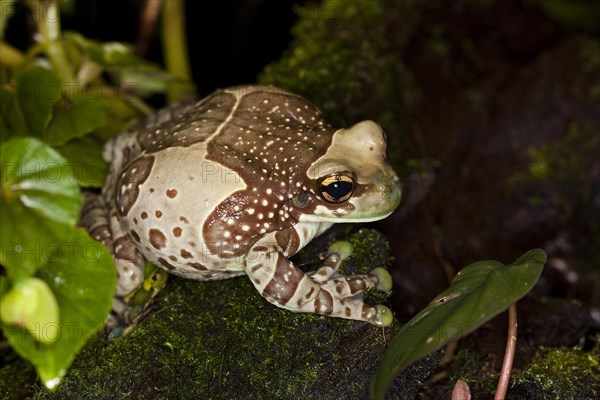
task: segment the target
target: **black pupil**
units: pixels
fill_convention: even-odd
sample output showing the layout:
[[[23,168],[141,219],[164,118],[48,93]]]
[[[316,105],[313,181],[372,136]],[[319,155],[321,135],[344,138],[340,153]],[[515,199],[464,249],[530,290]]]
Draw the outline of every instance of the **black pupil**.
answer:
[[[343,197],[350,193],[353,185],[349,182],[343,181],[337,181],[326,186],[325,190],[328,194],[334,198],[338,199]]]

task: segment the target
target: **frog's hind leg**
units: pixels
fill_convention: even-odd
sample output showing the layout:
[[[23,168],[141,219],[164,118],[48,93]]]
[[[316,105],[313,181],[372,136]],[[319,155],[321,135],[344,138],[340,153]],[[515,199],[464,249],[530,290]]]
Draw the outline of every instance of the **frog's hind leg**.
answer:
[[[84,203],[77,226],[84,227],[92,238],[102,243],[108,248],[111,253],[113,252],[113,244],[112,237],[104,203],[100,195],[88,192],[84,192]]]
[[[308,312],[337,317],[365,321],[381,327],[391,324],[393,317],[390,310],[383,305],[369,306],[362,301],[362,293],[365,289],[374,287],[380,290],[388,290],[391,286],[391,278],[387,272],[382,272],[378,267],[372,274],[364,275],[341,276],[331,279],[346,254],[331,249],[323,267],[309,275],[294,266],[284,254],[281,248],[272,243],[259,241],[251,250],[246,260],[246,271],[257,290],[270,302],[280,307],[297,312]]]
[[[84,196],[84,206],[82,210],[78,225],[84,227],[93,239],[97,240],[104,244],[113,255],[115,264],[119,275],[115,295],[122,296],[129,294],[143,282],[144,263],[144,258],[128,235],[123,232],[114,209],[112,213],[101,195],[86,192]]]

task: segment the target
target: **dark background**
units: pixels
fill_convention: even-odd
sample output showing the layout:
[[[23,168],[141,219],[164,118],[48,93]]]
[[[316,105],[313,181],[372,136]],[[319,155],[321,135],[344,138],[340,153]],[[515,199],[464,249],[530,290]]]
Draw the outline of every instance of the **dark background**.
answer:
[[[186,1],[186,7],[189,53],[194,81],[200,95],[206,95],[217,88],[238,84],[255,82],[257,75],[265,65],[278,59],[290,40],[290,29],[297,17],[293,10],[294,6],[306,1],[270,0],[228,0],[226,1]],[[75,2],[74,13],[65,13],[62,18],[63,29],[76,31],[89,38],[101,41],[114,41],[134,43],[137,39],[142,1],[90,0],[80,0]],[[17,3],[15,16],[11,19],[7,32],[7,41],[25,50],[31,43],[27,33],[26,10],[22,3]],[[158,25],[153,40],[146,56],[150,60],[162,63],[162,51],[160,38],[156,33],[161,31]]]

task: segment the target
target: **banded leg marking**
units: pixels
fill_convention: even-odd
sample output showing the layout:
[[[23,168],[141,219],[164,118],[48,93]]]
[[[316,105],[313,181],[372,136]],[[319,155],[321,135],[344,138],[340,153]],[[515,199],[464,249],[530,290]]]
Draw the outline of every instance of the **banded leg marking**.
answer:
[[[366,289],[377,286],[378,281],[376,277],[371,275],[354,275],[352,276],[343,276],[326,282],[322,287],[330,291],[335,292],[338,298],[343,299],[359,295],[363,293]]]
[[[329,264],[323,267],[312,275],[308,275],[293,265],[285,256],[279,246],[258,244],[250,252],[255,254],[260,253],[260,257],[254,256],[246,260],[246,271],[258,291],[270,302],[280,307],[297,312],[307,312],[349,319],[365,321],[378,326],[386,326],[390,324],[393,318],[391,312],[387,307],[380,305],[373,307],[365,304],[360,295],[366,288],[378,285],[378,278],[374,275],[358,275],[322,280],[326,275],[335,273],[344,256],[336,253],[328,255]]]
[[[91,237],[105,245],[111,253],[113,250],[112,236],[109,225],[104,201],[99,195],[87,192],[84,192],[84,203],[77,226],[84,227]]]
[[[315,271],[307,273],[309,276],[318,282],[324,282],[329,280],[338,270],[342,261],[348,257],[352,252],[353,248],[350,242],[343,241],[337,241],[330,245],[324,263],[324,265]]]

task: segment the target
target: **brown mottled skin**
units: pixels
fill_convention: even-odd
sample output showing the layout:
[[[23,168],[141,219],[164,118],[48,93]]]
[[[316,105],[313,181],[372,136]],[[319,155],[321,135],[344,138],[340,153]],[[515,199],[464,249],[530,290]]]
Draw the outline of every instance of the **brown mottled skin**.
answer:
[[[162,110],[150,120],[108,142],[104,154],[111,167],[100,196],[88,195],[81,222],[95,238],[106,244],[114,255],[119,275],[117,296],[127,295],[141,284],[145,258],[179,276],[201,280],[221,279],[247,274],[259,292],[273,304],[296,312],[310,312],[386,325],[392,322],[391,312],[382,305],[371,307],[362,302],[362,292],[369,287],[389,291],[392,279],[382,267],[367,275],[341,276],[337,273],[340,262],[352,252],[348,244],[333,244],[322,268],[307,275],[287,259],[335,222],[365,222],[384,218],[396,208],[400,200],[399,180],[385,159],[385,136],[380,126],[370,121],[363,121],[348,129],[334,129],[324,121],[318,109],[302,97],[272,87],[242,86],[218,91],[196,103]]]

